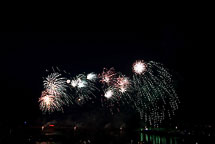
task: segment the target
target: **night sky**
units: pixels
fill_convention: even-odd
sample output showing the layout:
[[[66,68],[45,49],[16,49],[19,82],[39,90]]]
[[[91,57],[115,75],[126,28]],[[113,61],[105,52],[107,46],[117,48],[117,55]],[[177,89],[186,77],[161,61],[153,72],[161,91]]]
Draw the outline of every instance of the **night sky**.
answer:
[[[154,21],[150,23],[139,24],[137,29],[131,29],[129,25],[123,26],[117,25],[120,29],[114,27],[114,29],[107,24],[102,28],[102,32],[95,26],[91,28],[89,25],[82,29],[85,25],[79,25],[77,29],[68,24],[57,23],[53,24],[43,23],[20,23],[15,25],[11,23],[5,27],[4,31],[0,32],[1,62],[1,120],[9,122],[20,121],[27,119],[35,119],[43,115],[39,109],[38,97],[39,98],[43,89],[42,77],[48,76],[46,70],[51,70],[52,66],[65,70],[74,75],[84,72],[94,72],[98,73],[102,71],[103,67],[114,67],[116,70],[128,75],[132,74],[131,67],[132,63],[136,60],[141,59],[148,61],[152,60],[163,63],[170,71],[177,83],[177,90],[181,103],[177,117],[179,119],[190,122],[198,122],[203,123],[212,122],[212,94],[208,96],[207,91],[203,90],[208,84],[203,82],[200,72],[201,67],[197,64],[200,59],[196,60],[195,51],[202,46],[197,35],[198,31],[194,31],[198,28],[189,21],[180,17],[172,21]]]

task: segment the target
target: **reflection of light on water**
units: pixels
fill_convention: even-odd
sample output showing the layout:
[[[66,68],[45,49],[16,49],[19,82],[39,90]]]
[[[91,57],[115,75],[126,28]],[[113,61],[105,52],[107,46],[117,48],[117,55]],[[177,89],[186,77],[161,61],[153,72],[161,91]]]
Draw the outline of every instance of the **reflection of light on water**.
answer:
[[[175,137],[169,137],[154,135],[144,134],[142,133],[141,137],[141,141],[143,142],[155,144],[178,144],[177,138]]]
[[[49,142],[36,142],[36,144],[61,144],[61,143]]]

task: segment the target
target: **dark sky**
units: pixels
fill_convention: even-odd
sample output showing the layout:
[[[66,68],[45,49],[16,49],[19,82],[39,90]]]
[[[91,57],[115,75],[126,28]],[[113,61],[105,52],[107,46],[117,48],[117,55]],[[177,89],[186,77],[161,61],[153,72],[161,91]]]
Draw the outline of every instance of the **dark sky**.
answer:
[[[161,62],[171,71],[178,83],[178,92],[181,99],[181,109],[179,115],[181,119],[186,119],[190,121],[212,121],[211,96],[201,91],[203,82],[196,71],[199,67],[194,61],[195,49],[201,46],[198,42],[197,32],[194,30],[198,27],[183,17],[171,21],[154,21],[150,23],[139,25],[137,29],[130,29],[130,27],[135,27],[135,25],[125,26],[123,28],[118,25],[121,29],[113,29],[106,23],[103,33],[97,29],[87,27],[82,29],[84,25],[80,25],[78,30],[71,29],[72,25],[59,23],[52,24],[44,23],[38,23],[10,24],[6,26],[4,31],[0,33],[1,49],[1,83],[2,87],[1,102],[1,115],[4,115],[5,119],[9,118],[12,122],[15,118],[19,120],[38,118],[41,114],[37,102],[42,90],[42,77],[46,76],[46,69],[51,70],[52,66],[57,66],[61,69],[64,69],[75,75],[79,73],[95,71],[97,73],[101,72],[104,67],[113,67],[118,71],[120,71],[128,75],[131,74],[131,65],[135,60],[142,59],[147,61],[151,60]]]

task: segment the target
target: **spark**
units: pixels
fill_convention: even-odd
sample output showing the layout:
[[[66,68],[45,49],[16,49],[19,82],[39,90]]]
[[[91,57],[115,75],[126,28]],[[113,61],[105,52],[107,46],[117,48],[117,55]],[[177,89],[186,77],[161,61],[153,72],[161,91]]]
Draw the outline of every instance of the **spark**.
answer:
[[[61,97],[65,97],[67,96],[65,92],[66,92],[66,87],[67,87],[65,78],[61,77],[60,78],[61,74],[57,73],[53,73],[49,75],[48,75],[44,81],[44,88],[48,91],[53,95],[57,95]]]
[[[71,98],[76,102],[76,103],[81,104],[85,103],[84,102],[92,99],[92,97],[95,97],[94,92],[95,91],[98,89],[95,85],[95,81],[93,79],[91,80],[87,79],[87,75],[83,74],[80,74],[76,76],[71,80],[70,86],[71,84],[70,89],[70,93],[73,93],[69,95],[71,95],[76,96]],[[81,98],[81,103],[78,100],[78,98]],[[95,76],[91,77],[91,78],[95,78],[93,77]],[[92,72],[91,74],[93,74]]]
[[[143,60],[141,61],[136,61],[133,65],[133,71],[138,74],[143,74],[146,70],[147,65],[146,65],[144,61]]]
[[[147,63],[148,64],[142,62],[144,61],[137,61],[133,66],[134,73],[133,78],[134,87],[136,91],[136,93],[134,97],[133,98],[134,104],[136,108],[140,115],[140,118],[145,120],[146,123],[157,126],[160,123],[166,118],[171,118],[172,115],[174,115],[174,110],[178,109],[178,105],[179,101],[172,82],[170,73],[160,64],[155,62],[151,61]],[[147,64],[147,70],[147,71],[141,68],[143,70],[135,71],[135,67],[137,63],[140,63],[141,65],[145,65],[145,69]],[[144,75],[141,74],[144,72]]]
[[[109,70],[105,68],[104,67],[102,74],[99,75],[99,78],[102,80],[100,80],[103,84],[107,84],[109,86],[113,84],[114,82],[115,84],[115,80],[116,74],[114,68],[110,68]]]
[[[89,73],[87,76],[87,79],[91,81],[95,81],[97,77],[97,75],[93,73]]]
[[[46,97],[42,97],[42,98],[44,101],[46,105],[51,105],[49,104],[53,101],[53,97],[52,99],[53,95],[52,97],[50,96],[44,96]]]
[[[72,80],[71,83],[72,87],[76,87],[78,85],[78,81],[76,80]]]
[[[87,83],[86,81],[78,79],[78,88],[81,88],[86,87]]]
[[[69,81],[67,80],[58,73],[52,73],[46,77],[43,82],[44,90],[41,97],[39,101],[40,103],[41,108],[43,111],[47,111],[52,112],[56,110],[59,111],[63,111],[62,105],[69,105],[70,101],[70,97],[68,96],[66,92],[67,92],[67,84]]]
[[[119,89],[119,91],[123,93],[127,91],[127,87],[128,88],[130,83],[129,82],[128,78],[123,76],[119,76],[117,79],[116,84],[115,82],[115,87]]]
[[[68,79],[67,82],[67,84],[71,83],[71,80]]]
[[[63,103],[63,102],[60,98],[55,96],[51,94],[47,91],[43,91],[41,97],[39,99],[40,105],[40,109],[45,112],[54,112],[55,110],[58,111],[63,111],[62,107]]]
[[[84,74],[80,74],[70,79],[63,78],[60,73],[52,73],[45,78],[44,83],[44,90],[40,98],[39,97],[40,109],[45,112],[63,111],[62,106],[70,99],[80,105],[82,105],[86,102],[95,100],[97,95],[96,90],[101,91],[96,87],[97,83],[95,82],[100,82],[101,88],[104,92],[103,96],[101,98],[101,105],[112,112],[119,112],[122,104],[126,106],[130,106],[139,113],[140,119],[144,119],[146,124],[157,126],[160,123],[166,118],[170,118],[178,108],[179,100],[174,87],[171,74],[164,68],[162,64],[153,61],[147,62],[141,60],[137,60],[132,66],[133,73],[132,77],[127,77],[123,75],[119,72],[115,72],[114,68],[108,69],[104,68],[102,73],[98,75],[92,72],[86,75]]]
[[[106,91],[104,96],[109,99],[110,98],[113,96],[113,91],[110,89]]]

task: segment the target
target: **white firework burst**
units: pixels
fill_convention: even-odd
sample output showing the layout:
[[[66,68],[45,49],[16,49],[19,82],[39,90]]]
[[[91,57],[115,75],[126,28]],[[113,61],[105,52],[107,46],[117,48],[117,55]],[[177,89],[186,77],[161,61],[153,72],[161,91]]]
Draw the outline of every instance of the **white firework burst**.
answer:
[[[146,70],[147,66],[143,60],[139,61],[136,61],[133,65],[133,71],[137,74],[143,74]]]

